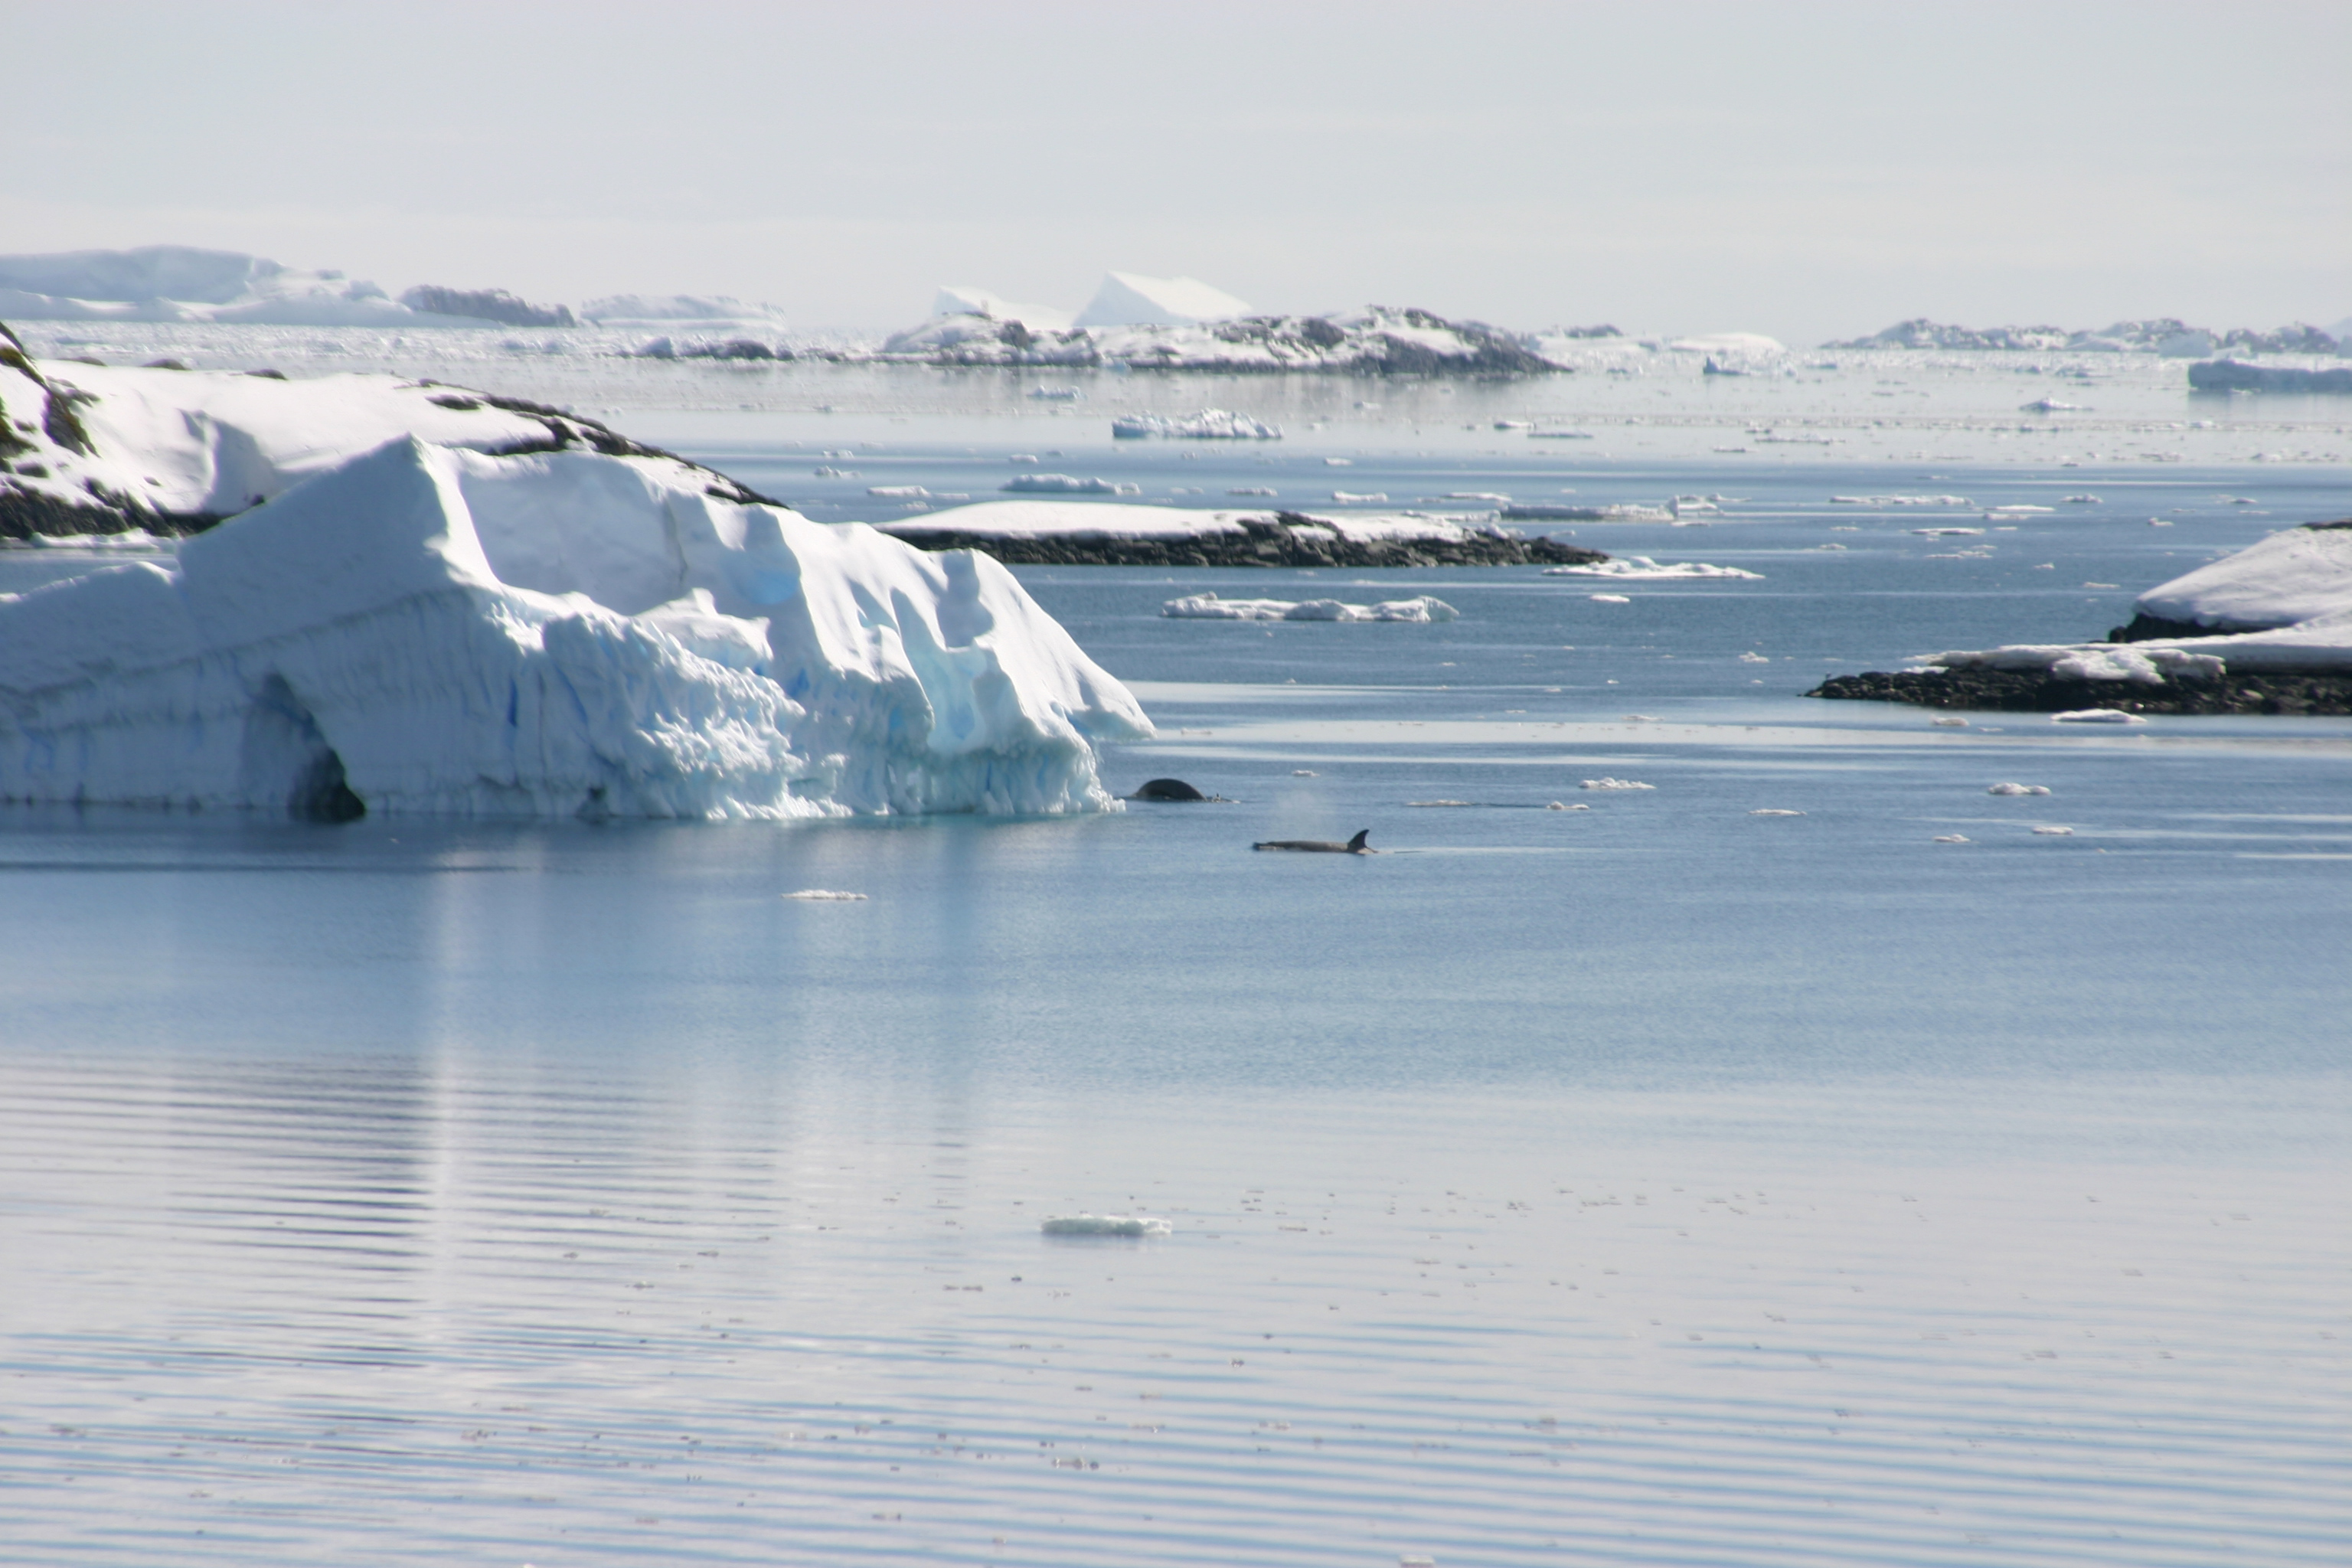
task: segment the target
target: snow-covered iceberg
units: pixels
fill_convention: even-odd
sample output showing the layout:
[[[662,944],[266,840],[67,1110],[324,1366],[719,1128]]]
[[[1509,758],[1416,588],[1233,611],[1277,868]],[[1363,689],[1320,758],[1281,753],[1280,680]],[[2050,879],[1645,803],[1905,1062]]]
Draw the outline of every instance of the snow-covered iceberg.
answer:
[[[1292,602],[1266,599],[1222,599],[1213,591],[1165,602],[1160,614],[1171,618],[1267,621],[1376,622],[1431,624],[1456,620],[1458,613],[1449,605],[1429,595],[1363,605],[1329,599]]]
[[[1282,428],[1226,409],[1204,408],[1187,416],[1167,416],[1147,413],[1118,416],[1111,424],[1114,439],[1159,438],[1208,440],[1279,440],[1283,435]]]
[[[1195,325],[1248,315],[1251,308],[1240,299],[1192,278],[1162,279],[1116,271],[1107,273],[1093,298],[1074,323],[1081,327]]]
[[[1612,578],[1627,580],[1727,579],[1761,580],[1762,574],[1742,569],[1689,562],[1663,564],[1647,556],[1635,555],[1591,563],[1546,568],[1544,574]]]
[[[950,508],[881,526],[892,535],[928,549],[979,548],[1012,563],[1314,567],[1470,564],[1577,563],[1607,560],[1604,553],[1550,538],[1529,538],[1488,521],[1417,512],[1318,515],[1066,500],[1005,500]],[[1058,488],[1069,476],[1034,476]]]
[[[992,559],[969,552],[926,555],[865,527],[824,528],[780,507],[731,500],[713,475],[677,459],[573,450],[501,456],[428,444],[404,434],[182,544],[175,561],[113,566],[0,601],[0,798],[247,808],[333,819],[362,810],[494,816],[771,816],[949,811],[1046,814],[1117,808],[1097,780],[1094,743],[1150,734],[1143,711]]]
[[[1072,313],[1057,308],[1012,301],[987,290],[965,286],[942,286],[935,299],[932,314],[936,318],[963,316],[979,317],[1000,321],[1016,321],[1034,329],[1063,331],[1073,325]]]

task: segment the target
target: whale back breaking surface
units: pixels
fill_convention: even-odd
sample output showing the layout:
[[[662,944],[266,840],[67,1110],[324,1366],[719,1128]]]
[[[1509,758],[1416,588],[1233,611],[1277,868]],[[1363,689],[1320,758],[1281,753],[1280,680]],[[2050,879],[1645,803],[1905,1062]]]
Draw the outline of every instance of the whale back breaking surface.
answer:
[[[1258,851],[1276,851],[1364,855],[1378,853],[1368,846],[1369,830],[1362,830],[1347,842],[1304,840],[1278,840],[1254,842],[1253,848]]]

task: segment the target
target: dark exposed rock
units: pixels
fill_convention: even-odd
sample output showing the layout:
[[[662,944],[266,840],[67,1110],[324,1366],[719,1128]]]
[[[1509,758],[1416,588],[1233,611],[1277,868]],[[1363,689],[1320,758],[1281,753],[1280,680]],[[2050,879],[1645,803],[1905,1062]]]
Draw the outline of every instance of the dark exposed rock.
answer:
[[[2214,680],[2171,679],[2159,686],[2130,681],[2058,679],[2039,671],[1940,670],[1874,672],[1829,678],[1806,696],[1904,702],[1929,708],[2047,712],[2105,707],[2135,713],[2201,714],[2244,713],[2352,715],[2352,674],[2331,672],[2227,674]]]
[[[2208,391],[2254,391],[2285,393],[2352,393],[2352,367],[2312,370],[2250,364],[2233,360],[2225,359],[2195,363],[2189,367],[2189,383],[2193,389]]]
[[[1320,520],[1286,510],[1272,517],[1242,518],[1240,533],[1225,531],[1182,536],[1135,536],[1087,531],[1047,535],[988,535],[960,529],[926,528],[919,519],[885,525],[883,531],[924,551],[978,549],[1009,564],[1270,567],[1423,567],[1450,565],[1588,564],[1609,559],[1603,552],[1547,538],[1532,538],[1477,530],[1457,539],[1431,538],[1397,541],[1351,541]]]

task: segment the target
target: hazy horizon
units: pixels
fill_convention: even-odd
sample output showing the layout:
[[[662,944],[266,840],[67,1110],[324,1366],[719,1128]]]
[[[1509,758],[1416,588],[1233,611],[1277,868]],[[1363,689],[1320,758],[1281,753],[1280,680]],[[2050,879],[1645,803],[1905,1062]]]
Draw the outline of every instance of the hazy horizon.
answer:
[[[2352,300],[2352,109],[2339,87],[2352,11],[2326,5],[1721,4],[1451,6],[1437,32],[1421,8],[1202,5],[1179,14],[1040,4],[994,9],[898,4],[850,14],[710,3],[649,14],[613,5],[408,5],[394,15],[347,5],[93,5],[50,12],[6,0],[18,68],[1,121],[10,144],[0,250],[19,253],[173,243],[242,251],[403,287],[431,282],[572,303],[626,291],[730,294],[781,306],[797,328],[890,329],[920,318],[941,283],[1076,309],[1107,269],[1199,277],[1271,312],[1406,304],[1522,327],[1610,321],[1633,333],[1761,331],[1796,344],[1861,335],[1904,319],[2085,327],[2159,315],[2219,328],[2341,321]]]

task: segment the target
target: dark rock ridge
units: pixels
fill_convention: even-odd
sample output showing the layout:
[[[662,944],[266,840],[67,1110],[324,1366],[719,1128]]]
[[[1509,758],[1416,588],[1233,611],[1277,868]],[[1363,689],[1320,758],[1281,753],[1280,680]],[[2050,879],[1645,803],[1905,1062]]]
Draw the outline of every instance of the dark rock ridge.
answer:
[[[2159,686],[2130,681],[2058,679],[2039,671],[1939,670],[1874,672],[1829,678],[1806,696],[1904,702],[1931,708],[2053,713],[2097,707],[2145,714],[2352,714],[2352,675],[2335,673],[2226,675],[2212,680],[2171,679]]]
[[[489,321],[520,327],[570,327],[578,324],[568,306],[536,306],[503,289],[465,290],[433,285],[421,285],[407,290],[400,298],[401,303],[416,311]]]
[[[2268,331],[2240,328],[2222,332],[2194,327],[2174,318],[2121,321],[2102,329],[2072,331],[2052,325],[2008,326],[1976,329],[1919,318],[1903,321],[1869,336],[1825,344],[1824,348],[1854,350],[1881,349],[1968,351],[2179,352],[2194,344],[2193,352],[2294,353],[2328,354],[2343,352],[2337,338],[2319,328],[2300,322]]]
[[[2250,364],[2231,359],[2193,363],[2188,371],[2190,387],[2205,391],[2252,391],[2284,393],[2352,393],[2352,367],[2315,370]]]
[[[963,530],[925,528],[919,520],[884,525],[882,531],[923,551],[977,549],[1008,564],[1262,567],[1423,567],[1449,565],[1591,564],[1610,558],[1602,552],[1545,537],[1531,538],[1477,529],[1461,537],[1362,541],[1349,539],[1321,520],[1285,510],[1271,517],[1240,518],[1241,531],[1176,536],[1135,536],[1089,531],[1044,535],[992,535]]]
[[[1016,365],[1083,369],[1121,365],[1132,371],[1202,371],[1231,374],[1315,373],[1381,376],[1515,377],[1570,373],[1533,350],[1526,338],[1483,323],[1452,321],[1424,310],[1373,306],[1361,312],[1311,316],[1251,316],[1193,327],[1035,329],[1021,321],[962,317],[940,319],[891,338],[878,353],[811,350],[806,357],[961,366]],[[1569,335],[1615,335],[1612,327]]]

